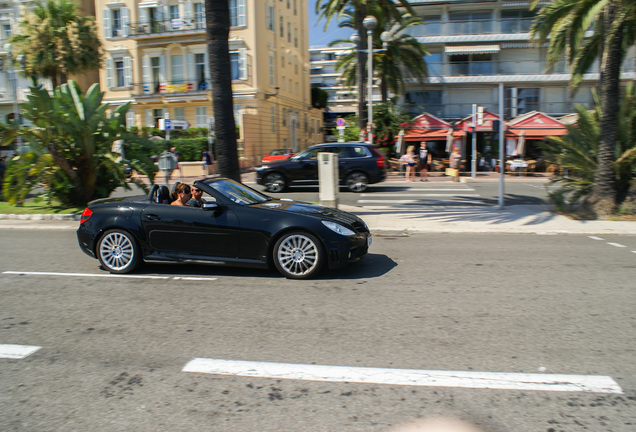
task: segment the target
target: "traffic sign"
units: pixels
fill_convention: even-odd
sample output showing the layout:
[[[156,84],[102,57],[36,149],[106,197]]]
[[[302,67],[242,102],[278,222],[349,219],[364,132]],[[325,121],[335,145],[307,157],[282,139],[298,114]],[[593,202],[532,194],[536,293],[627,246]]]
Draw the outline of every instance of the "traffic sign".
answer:
[[[344,127],[346,124],[345,120],[341,118],[338,118],[336,122],[337,126],[342,127]]]

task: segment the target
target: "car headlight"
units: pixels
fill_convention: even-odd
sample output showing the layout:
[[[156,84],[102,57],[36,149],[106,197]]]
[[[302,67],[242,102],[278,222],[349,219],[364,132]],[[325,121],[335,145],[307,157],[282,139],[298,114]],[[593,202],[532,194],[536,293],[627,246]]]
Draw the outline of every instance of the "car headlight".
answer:
[[[326,227],[335,232],[341,235],[347,236],[356,234],[355,233],[355,232],[348,228],[334,222],[329,221],[325,221],[323,220],[322,222]]]

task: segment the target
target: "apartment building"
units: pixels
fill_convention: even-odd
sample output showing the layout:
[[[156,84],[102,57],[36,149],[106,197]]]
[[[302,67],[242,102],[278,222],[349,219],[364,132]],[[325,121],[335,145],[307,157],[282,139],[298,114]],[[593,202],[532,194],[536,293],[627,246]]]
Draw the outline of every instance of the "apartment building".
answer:
[[[505,118],[509,119],[535,110],[557,117],[573,112],[575,104],[592,104],[592,89],[596,87],[599,79],[598,66],[593,66],[575,93],[569,91],[570,72],[564,60],[551,69],[546,69],[546,46],[536,47],[531,44],[529,31],[534,15],[529,9],[531,0],[411,0],[411,4],[417,15],[424,20],[423,24],[409,28],[408,33],[422,43],[430,54],[426,56],[429,77],[423,84],[412,78],[407,80],[406,90],[398,102],[414,116],[427,112],[445,120],[459,120],[472,113],[472,104],[483,106],[490,112],[498,112],[498,84],[503,82],[505,95]],[[348,48],[311,48],[312,85],[318,85],[330,93],[329,108],[334,112],[355,112],[356,89],[343,87],[340,75],[333,68],[337,60]],[[633,48],[624,63],[623,76],[625,82],[633,80],[636,76]],[[376,89],[373,100],[378,100],[379,96]]]
[[[158,119],[167,118],[187,121],[193,127],[207,127],[213,118],[205,22],[205,2],[194,0],[124,1],[96,0],[97,21],[105,53],[105,66],[100,72],[100,82],[107,102],[115,106],[129,101],[133,104],[127,119],[128,126],[158,126]],[[322,111],[311,108],[307,20],[307,3],[302,0],[229,0],[231,17],[230,48],[235,115],[239,131],[239,155],[254,161],[274,148],[291,148],[296,152],[321,141]]]

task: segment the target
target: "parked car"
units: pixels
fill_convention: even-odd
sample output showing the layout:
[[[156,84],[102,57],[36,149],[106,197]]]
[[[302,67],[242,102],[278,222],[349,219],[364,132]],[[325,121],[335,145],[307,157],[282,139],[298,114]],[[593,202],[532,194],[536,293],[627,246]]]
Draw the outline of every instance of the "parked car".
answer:
[[[277,160],[288,159],[295,155],[293,154],[292,149],[286,148],[278,148],[280,149],[275,149],[268,153],[264,155],[261,162],[264,163],[271,161]]]
[[[264,186],[268,192],[282,192],[290,186],[299,185],[318,184],[318,153],[323,152],[337,153],[338,157],[338,174],[340,184],[345,185],[350,191],[359,192],[365,191],[368,185],[384,181],[386,177],[386,162],[384,157],[374,145],[361,142],[350,142],[346,143],[325,143],[312,146],[288,160],[276,161],[269,162],[256,169],[257,183]]]
[[[228,178],[206,178],[193,183],[204,192],[202,208],[171,205],[170,192],[166,186],[154,185],[148,196],[110,198],[91,202],[83,212],[77,234],[79,245],[83,252],[99,260],[103,268],[112,273],[128,273],[133,271],[144,261],[202,263],[259,268],[274,266],[287,278],[306,279],[315,276],[325,267],[331,269],[342,267],[357,261],[367,254],[372,238],[370,231],[362,219],[345,211],[297,201],[275,199]]]

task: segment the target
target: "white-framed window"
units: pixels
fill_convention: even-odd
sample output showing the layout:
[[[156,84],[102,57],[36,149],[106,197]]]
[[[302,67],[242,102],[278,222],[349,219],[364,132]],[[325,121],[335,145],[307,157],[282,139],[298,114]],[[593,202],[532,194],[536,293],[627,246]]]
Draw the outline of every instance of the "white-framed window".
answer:
[[[120,88],[132,86],[132,57],[126,56],[114,56],[106,59],[107,84],[108,88]]]
[[[286,126],[287,121],[286,123],[287,109],[285,108],[283,108],[282,113],[282,125],[285,126]]]
[[[207,70],[206,57],[205,53],[194,53],[194,67],[195,81],[198,90],[205,90],[209,88],[209,86],[206,71]]]
[[[269,82],[270,86],[274,87],[276,85],[275,68],[275,57],[273,52],[269,52],[269,62],[268,66],[269,74]]]
[[[125,7],[119,7],[115,8],[107,8],[103,10],[104,28],[104,37],[108,38],[119,37],[127,37],[129,33],[129,28],[130,24],[129,19],[129,9]]]
[[[176,120],[185,120],[185,108],[183,107],[175,107],[173,110],[173,118]]]
[[[275,32],[275,11],[274,7],[271,3],[267,3],[266,6],[266,23],[267,29],[273,32]]]
[[[271,106],[270,108],[271,126],[271,132],[274,133],[276,132],[276,108],[275,106]]]
[[[290,44],[292,40],[292,36],[291,23],[289,20],[287,23],[287,40]]]
[[[284,39],[284,17],[281,15],[279,18],[279,31],[280,37]]]
[[[230,23],[232,27],[245,27],[247,22],[246,17],[246,0],[229,0],[230,16]]]
[[[232,80],[247,80],[248,75],[247,72],[247,50],[244,48],[238,49],[240,50],[230,52],[231,70]]]
[[[208,123],[207,108],[206,106],[197,106],[199,107],[195,107],[195,127],[208,127]]]
[[[298,30],[298,29],[296,26],[294,29],[294,45],[297,49],[299,47]]]
[[[133,110],[129,109],[126,114],[126,127],[128,130],[133,127],[136,126],[135,117],[135,113]]]
[[[194,3],[194,20],[195,28],[199,29],[204,28],[205,28],[205,14],[204,3],[200,2],[198,3]]]
[[[174,55],[170,57],[171,63],[171,84],[181,84],[185,82],[184,70],[183,55]]]

